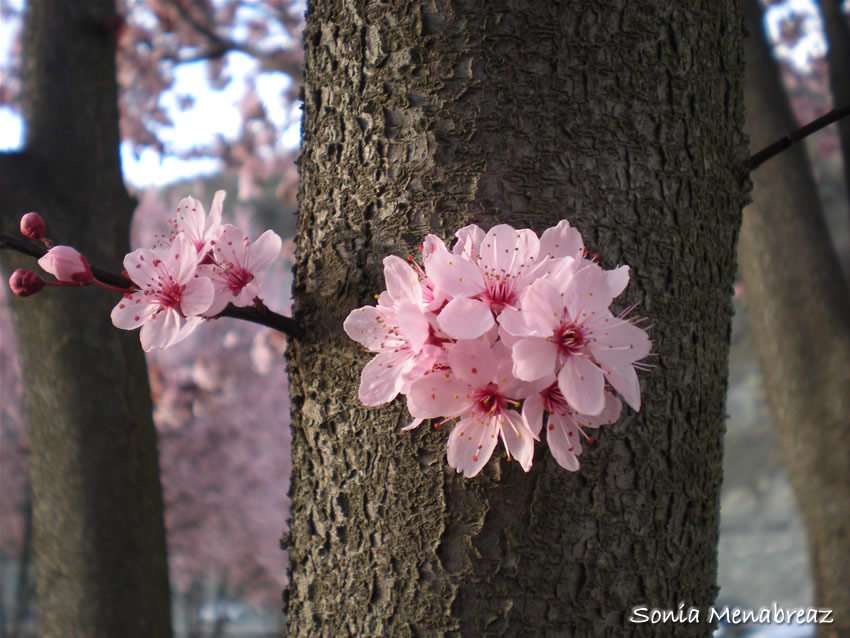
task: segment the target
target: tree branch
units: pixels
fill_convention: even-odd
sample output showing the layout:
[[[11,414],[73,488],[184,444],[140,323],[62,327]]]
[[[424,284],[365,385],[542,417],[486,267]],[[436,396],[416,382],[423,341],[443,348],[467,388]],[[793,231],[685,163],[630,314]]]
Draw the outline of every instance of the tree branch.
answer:
[[[167,3],[174,8],[185,23],[209,41],[211,48],[184,59],[175,59],[176,64],[217,58],[232,50],[244,53],[258,60],[268,69],[275,69],[287,74],[296,82],[300,84],[302,80],[302,68],[300,60],[294,51],[280,50],[278,55],[268,53],[246,43],[241,43],[220,34],[209,26],[195,19],[181,2],[177,0],[171,0]]]
[[[237,307],[231,303],[223,310],[212,318],[228,317],[248,321],[274,329],[285,334],[291,338],[297,338],[299,333],[298,326],[294,319],[276,313],[261,304],[249,307]],[[0,249],[8,248],[36,258],[43,256],[48,250],[42,245],[35,242],[10,236],[6,234],[0,233]],[[91,273],[101,282],[120,288],[132,288],[136,285],[129,279],[120,274],[90,265]]]
[[[786,136],[774,142],[751,156],[748,162],[747,167],[750,172],[754,171],[765,162],[788,148],[795,143],[850,114],[850,102],[843,107],[835,108],[819,118],[803,126]]]

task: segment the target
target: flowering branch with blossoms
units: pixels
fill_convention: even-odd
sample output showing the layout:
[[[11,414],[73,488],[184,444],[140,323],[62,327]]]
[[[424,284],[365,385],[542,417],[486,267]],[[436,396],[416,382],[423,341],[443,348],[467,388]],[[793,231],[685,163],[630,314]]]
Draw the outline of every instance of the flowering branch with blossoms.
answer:
[[[486,233],[474,224],[461,229],[451,252],[434,234],[424,238],[422,263],[410,263],[391,255],[383,260],[387,289],[377,297],[377,305],[353,310],[343,324],[347,334],[376,355],[362,370],[359,398],[367,407],[384,404],[404,393],[413,422],[404,429],[417,428],[425,419],[439,419],[436,428],[451,420],[458,420],[448,440],[448,463],[467,478],[477,475],[491,457],[500,438],[508,454],[527,472],[531,467],[535,444],[546,420],[547,444],[557,462],[567,470],[578,470],[582,439],[593,442],[584,429],[613,423],[620,417],[623,400],[636,411],[640,409],[640,390],[636,370],[650,367],[642,362],[652,347],[646,332],[627,316],[633,306],[616,315],[608,308],[629,282],[629,266],[604,271],[588,254],[578,231],[564,220],[538,237],[533,231],[499,224]]]
[[[124,271],[119,274],[90,266],[84,256],[70,246],[55,245],[45,237],[47,223],[36,213],[28,213],[21,218],[20,232],[34,243],[0,234],[0,247],[9,247],[36,257],[41,268],[55,277],[55,281],[46,280],[34,272],[20,268],[10,276],[9,284],[14,294],[24,297],[38,293],[46,286],[78,286],[94,285],[123,294],[110,316],[115,327],[129,330],[139,328],[143,350],[163,349],[182,341],[205,320],[226,316],[239,318],[271,327],[293,337],[297,333],[295,321],[268,310],[260,298],[265,273],[280,254],[282,242],[278,235],[269,230],[253,243],[235,226],[222,223],[221,216],[225,192],[217,191],[208,216],[202,204],[190,196],[180,202],[170,235],[161,239],[155,247],[137,249],[124,258]]]
[[[628,265],[605,271],[586,251],[580,233],[565,220],[539,236],[532,231],[499,224],[486,232],[473,224],[460,230],[451,252],[435,234],[424,238],[421,263],[389,255],[383,262],[387,289],[377,297],[377,305],[352,310],[342,326],[348,335],[376,355],[362,370],[359,398],[366,406],[384,405],[403,393],[413,420],[405,429],[417,428],[424,420],[457,421],[448,441],[448,463],[467,477],[475,477],[490,459],[499,441],[526,472],[531,468],[535,442],[546,425],[548,446],[557,462],[567,470],[577,471],[583,442],[594,442],[585,430],[616,422],[621,414],[623,400],[636,411],[640,409],[640,390],[636,370],[651,367],[641,362],[652,350],[647,334],[629,314],[633,306],[616,315],[609,308],[626,287],[630,278]],[[46,225],[39,215],[30,212],[21,219],[21,231],[31,242],[0,235],[0,244],[39,257],[38,264],[56,280],[47,281],[35,273],[21,268],[11,275],[10,286],[18,296],[30,296],[49,286],[96,285],[122,294],[111,313],[112,324],[121,329],[139,329],[143,350],[164,349],[185,339],[206,319],[228,316],[249,320],[298,336],[294,320],[269,311],[261,300],[264,275],[281,251],[281,239],[269,229],[252,243],[237,227],[221,221],[225,192],[216,192],[209,213],[192,196],[181,200],[169,234],[151,248],[140,248],[125,256],[121,275],[91,267],[85,257],[70,246],[55,246],[45,237]]]

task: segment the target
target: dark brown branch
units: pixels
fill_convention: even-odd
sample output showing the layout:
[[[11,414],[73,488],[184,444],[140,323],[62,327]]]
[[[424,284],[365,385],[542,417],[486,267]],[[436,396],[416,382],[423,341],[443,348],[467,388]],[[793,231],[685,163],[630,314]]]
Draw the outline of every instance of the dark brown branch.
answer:
[[[754,171],[765,162],[781,152],[787,149],[793,144],[846,116],[850,115],[850,104],[833,110],[780,139],[751,156],[748,162],[747,167],[750,172]]]
[[[195,19],[183,4],[176,0],[170,0],[168,4],[175,8],[182,20],[199,34],[209,41],[210,49],[185,58],[174,59],[174,63],[184,63],[217,58],[231,51],[242,52],[260,61],[266,69],[278,70],[287,74],[296,82],[300,83],[302,79],[302,65],[294,51],[281,51],[278,55],[267,53],[247,43],[239,42],[221,35],[211,27]]]
[[[297,324],[294,319],[275,313],[264,306],[240,307],[230,304],[212,319],[227,317],[248,321],[274,329],[285,334],[291,338],[297,338],[299,332]],[[21,239],[0,233],[0,249],[8,248],[36,258],[43,256],[48,251],[45,247],[37,242]],[[91,272],[98,281],[120,288],[135,288],[134,282],[120,274],[90,265]]]

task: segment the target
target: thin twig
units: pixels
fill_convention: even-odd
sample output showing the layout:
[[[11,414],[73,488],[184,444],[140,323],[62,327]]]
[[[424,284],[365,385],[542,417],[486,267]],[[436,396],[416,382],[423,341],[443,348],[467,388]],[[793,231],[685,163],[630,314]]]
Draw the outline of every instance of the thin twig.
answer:
[[[765,162],[781,152],[787,149],[794,143],[850,114],[850,104],[834,109],[775,142],[751,156],[747,165],[749,172],[754,171]]]

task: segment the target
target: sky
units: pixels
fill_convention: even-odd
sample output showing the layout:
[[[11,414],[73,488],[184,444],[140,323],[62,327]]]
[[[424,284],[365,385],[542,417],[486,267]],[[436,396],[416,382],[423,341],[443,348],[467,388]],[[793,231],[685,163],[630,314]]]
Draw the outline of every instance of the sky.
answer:
[[[178,109],[176,92],[165,93],[161,99],[174,125],[160,130],[161,140],[179,150],[212,144],[218,135],[233,140],[239,132],[240,118],[236,105],[243,94],[246,76],[255,68],[256,62],[242,53],[228,54],[228,72],[234,80],[220,92],[209,89],[203,64],[197,63],[179,66],[175,71],[177,88],[181,94],[191,94],[196,100],[189,110]],[[128,144],[123,144],[120,152],[126,180],[134,186],[160,185],[198,175],[218,172],[218,161],[211,159],[180,160],[172,156],[162,157],[154,150],[147,150],[137,158]],[[776,56],[790,61],[799,71],[807,71],[812,59],[823,56],[827,49],[819,14],[811,0],[788,0],[772,6],[766,11],[765,24],[772,39],[778,38],[780,22],[792,12],[805,16],[806,34],[793,49],[781,44],[776,47]],[[257,90],[271,118],[281,127],[287,116],[280,97],[290,79],[280,73],[263,73],[257,78]],[[0,107],[0,151],[20,149],[23,138],[22,120],[7,108]],[[14,25],[0,19],[0,83]],[[293,148],[299,144],[299,126],[288,127],[280,143]],[[20,8],[26,0],[0,0]],[[850,10],[850,0],[844,0],[844,11]]]

